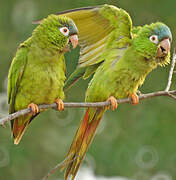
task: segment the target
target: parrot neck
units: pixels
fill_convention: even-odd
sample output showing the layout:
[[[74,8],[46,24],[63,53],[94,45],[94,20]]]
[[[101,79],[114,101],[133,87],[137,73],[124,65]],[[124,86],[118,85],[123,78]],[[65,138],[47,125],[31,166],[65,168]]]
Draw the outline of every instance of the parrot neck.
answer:
[[[55,51],[59,52],[57,51],[62,51],[60,50],[62,49],[48,41],[47,37],[43,36],[34,36],[33,41],[34,39],[34,43],[38,45],[40,48],[49,50],[53,52]]]
[[[156,68],[158,64],[157,65],[157,61],[153,58],[154,59],[149,59],[137,52],[135,48],[131,46],[131,47],[128,48],[125,53],[123,59],[122,63],[126,63],[125,64],[131,71],[135,71],[134,72],[139,74],[139,76],[145,76],[149,73],[154,69]]]
[[[49,35],[45,35],[47,34],[42,32],[47,30],[43,30],[42,27],[39,26],[33,31],[32,36],[33,37],[29,38],[29,42],[32,44],[35,44],[42,49],[48,50],[54,52],[62,52],[63,47],[61,46],[63,45],[59,46],[58,46],[56,42],[55,42],[49,37],[47,36]]]
[[[64,52],[59,49],[49,45],[42,41],[41,43],[40,40],[41,39],[33,38],[33,36],[29,38],[26,41],[21,44],[20,43],[20,47],[25,47],[29,49],[33,52],[33,56],[39,60],[37,61],[47,62],[51,62],[49,63],[53,62],[53,63],[57,61],[59,60],[57,59],[59,59],[63,60],[64,58]],[[42,57],[44,58],[41,58]]]
[[[50,57],[57,56],[59,59],[59,57],[64,55],[64,51],[61,50],[61,49],[54,45],[44,39],[41,38],[43,37],[37,36],[39,37],[35,36],[33,36],[29,38],[19,46],[25,46],[29,48],[32,48],[34,53],[35,51],[36,53],[36,55],[41,56],[41,54],[37,52],[43,52],[42,55],[43,56],[48,57],[52,58]]]

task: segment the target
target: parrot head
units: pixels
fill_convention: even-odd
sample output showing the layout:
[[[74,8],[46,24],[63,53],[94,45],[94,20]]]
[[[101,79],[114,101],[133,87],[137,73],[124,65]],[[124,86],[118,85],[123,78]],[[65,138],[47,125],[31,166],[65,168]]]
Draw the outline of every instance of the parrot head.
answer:
[[[74,48],[76,48],[78,44],[78,30],[73,20],[68,17],[55,15],[49,15],[49,16],[41,21],[37,21],[33,23],[38,24],[40,25],[35,29],[34,34],[43,41],[47,41],[51,46],[51,44],[58,48],[61,51],[65,52],[70,50],[69,47],[70,42]]]
[[[137,30],[136,33],[132,41],[132,43],[138,52],[148,60],[153,60],[158,64],[162,66],[168,64],[170,61],[170,52],[172,37],[171,31],[170,31],[169,27],[162,23],[158,22],[157,23],[153,23],[149,25],[146,25],[142,27],[138,28],[138,32]]]

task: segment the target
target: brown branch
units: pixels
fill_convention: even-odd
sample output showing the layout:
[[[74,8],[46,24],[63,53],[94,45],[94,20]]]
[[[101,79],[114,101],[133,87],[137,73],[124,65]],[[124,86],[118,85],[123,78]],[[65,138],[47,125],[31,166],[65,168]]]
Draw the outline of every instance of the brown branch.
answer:
[[[174,49],[174,51],[172,59],[171,67],[169,73],[168,81],[165,91],[169,91],[169,90],[171,86],[173,73],[175,73],[174,70],[175,65],[176,61],[176,49]]]
[[[176,100],[176,96],[173,95],[176,95],[176,90],[170,91],[169,90],[172,82],[172,78],[176,61],[176,49],[175,49],[173,54],[171,67],[169,73],[168,82],[165,90],[146,94],[140,94],[139,96],[139,100],[141,100],[158,96],[168,96]],[[64,107],[70,108],[91,107],[98,107],[109,106],[110,104],[109,100],[104,102],[84,103],[84,102],[77,103],[71,102],[64,103]],[[28,108],[16,112],[5,117],[0,119],[0,126],[1,126],[5,127],[5,123],[18,117],[29,113],[32,111],[30,110],[32,109]],[[56,103],[52,103],[54,104],[39,105],[39,110],[53,108],[57,109],[57,105]],[[117,100],[118,104],[127,103],[131,102],[130,98],[123,98],[125,99],[121,99]]]
[[[168,93],[170,94],[167,95],[176,100],[176,96],[172,94]]]
[[[104,102],[96,102],[92,103],[76,102],[65,102],[64,105],[65,108],[79,108],[84,107],[82,108],[91,107],[98,107],[109,106],[110,104],[109,100]],[[170,95],[176,95],[176,90],[172,90],[174,91],[161,91],[145,94],[139,95],[139,100],[141,100],[155,97],[160,96],[168,96],[173,98],[174,97]],[[14,119],[20,116],[27,114],[31,112],[31,110],[32,109],[28,108],[16,112],[12,114],[8,115],[5,117],[0,119],[0,125],[4,125],[6,122]],[[57,108],[57,104],[55,103],[51,104],[38,105],[40,110],[52,108]],[[121,99],[117,100],[118,104],[129,103],[131,102],[131,99],[129,98],[123,98],[125,99]]]

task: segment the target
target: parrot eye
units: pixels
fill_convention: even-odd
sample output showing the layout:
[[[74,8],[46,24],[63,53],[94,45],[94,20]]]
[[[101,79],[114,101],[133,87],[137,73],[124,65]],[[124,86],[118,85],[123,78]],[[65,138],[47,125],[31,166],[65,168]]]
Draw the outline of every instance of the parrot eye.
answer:
[[[150,41],[156,44],[158,44],[159,40],[158,42],[158,36],[157,35],[153,35],[149,37]]]
[[[59,28],[60,32],[65,36],[68,36],[69,34],[69,29],[66,27],[63,27]]]

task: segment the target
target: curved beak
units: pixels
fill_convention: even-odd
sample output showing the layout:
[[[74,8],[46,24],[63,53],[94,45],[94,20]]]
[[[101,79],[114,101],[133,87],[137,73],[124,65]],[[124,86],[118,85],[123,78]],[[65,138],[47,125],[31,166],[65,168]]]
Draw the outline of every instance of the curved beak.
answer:
[[[77,46],[78,44],[78,35],[76,34],[72,35],[69,37],[69,39],[71,42],[74,50]]]
[[[171,46],[170,45],[170,41],[167,37],[167,39],[162,40],[159,45],[157,52],[157,57],[159,58],[164,57],[169,53]]]

